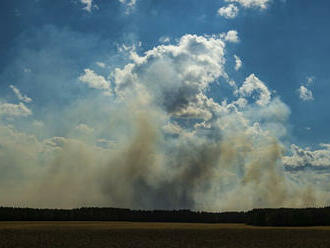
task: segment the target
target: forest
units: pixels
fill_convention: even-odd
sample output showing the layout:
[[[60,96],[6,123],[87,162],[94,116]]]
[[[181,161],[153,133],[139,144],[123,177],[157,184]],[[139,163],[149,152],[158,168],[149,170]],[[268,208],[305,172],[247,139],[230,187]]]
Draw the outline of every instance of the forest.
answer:
[[[26,208],[0,207],[0,221],[119,221],[142,222],[159,222],[194,223],[244,223],[249,225],[262,226],[325,226],[330,225],[330,207],[318,208],[292,209],[288,208],[270,209],[255,209],[243,212],[206,212],[186,210],[135,210],[120,208],[105,208],[87,207],[67,210],[63,209],[40,209]]]

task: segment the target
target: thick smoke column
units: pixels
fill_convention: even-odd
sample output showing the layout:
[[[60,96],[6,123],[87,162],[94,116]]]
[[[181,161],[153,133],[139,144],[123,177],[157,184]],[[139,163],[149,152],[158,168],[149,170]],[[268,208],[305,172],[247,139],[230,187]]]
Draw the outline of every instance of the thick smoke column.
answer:
[[[94,95],[78,101],[66,110],[62,117],[67,127],[77,119],[84,118],[84,122],[72,128],[65,137],[52,137],[40,139],[5,124],[0,124],[0,205],[13,205],[37,207],[55,207],[106,206],[152,209],[156,208],[171,209],[187,208],[203,210],[226,210],[289,206],[297,207],[329,203],[325,185],[316,189],[307,181],[302,184],[297,179],[297,175],[288,173],[282,163],[285,150],[283,142],[287,134],[286,122],[291,111],[278,97],[273,97],[266,85],[252,73],[241,85],[233,82],[225,69],[225,43],[222,35],[208,37],[185,34],[176,45],[161,45],[139,56],[133,48],[130,52],[131,62],[122,68],[117,68],[111,75],[111,83],[91,70],[86,70],[90,75],[81,77],[90,87],[101,84],[94,81],[100,79],[105,87],[96,89],[103,91],[98,98]],[[232,95],[226,100],[210,98],[207,93],[211,86],[221,91],[215,82],[232,86]]]

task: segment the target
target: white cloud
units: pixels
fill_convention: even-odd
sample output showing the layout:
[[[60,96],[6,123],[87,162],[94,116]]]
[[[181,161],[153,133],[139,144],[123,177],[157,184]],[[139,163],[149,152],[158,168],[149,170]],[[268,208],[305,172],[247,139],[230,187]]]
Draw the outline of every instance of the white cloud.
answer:
[[[77,130],[82,133],[86,134],[90,134],[94,132],[94,130],[91,126],[90,128],[87,124],[83,124],[83,123],[78,125],[74,128]]]
[[[96,63],[99,67],[104,68],[106,67],[105,63],[101,62],[96,62]]]
[[[106,90],[110,91],[110,82],[106,80],[103,76],[96,74],[93,70],[89,69],[85,69],[84,72],[84,74],[79,77],[79,80],[84,83],[88,85],[91,88],[93,88],[101,90]]]
[[[238,15],[239,11],[238,7],[237,6],[233,4],[229,4],[229,5],[222,7],[219,9],[218,10],[218,15],[222,16],[227,19],[232,19],[236,17]]]
[[[17,98],[21,101],[26,102],[24,103],[28,103],[32,102],[32,99],[29,97],[25,95],[22,95],[19,89],[14,86],[15,85],[13,85],[8,86],[12,89]]]
[[[131,57],[134,63],[128,64],[122,69],[116,69],[114,73],[114,81],[116,85],[116,92],[121,95],[126,94],[130,94],[135,91],[134,97],[139,98],[141,102],[148,103],[151,101],[160,105],[170,114],[187,118],[196,118],[209,119],[212,115],[206,107],[208,100],[204,97],[203,92],[215,79],[221,76],[226,76],[223,66],[225,62],[224,55],[224,50],[225,44],[220,37],[206,37],[194,35],[186,35],[182,37],[177,45],[162,45],[146,52],[144,56],[135,55]]]
[[[270,3],[270,0],[224,0],[227,2],[235,2],[241,4],[243,7],[248,8],[256,8],[265,9],[267,8],[269,3]]]
[[[164,43],[169,43],[171,41],[170,37],[166,36],[163,36],[159,38],[159,42]]]
[[[128,14],[133,10],[134,10],[136,4],[136,0],[120,0],[118,1],[126,6],[126,14]]]
[[[242,62],[240,58],[236,55],[234,55],[235,61],[235,70],[238,71],[241,67],[242,66]]]
[[[93,5],[93,0],[80,0],[83,5],[84,3],[85,7],[83,9],[89,12],[93,11],[92,10],[92,8],[97,8],[97,6],[95,5]]]
[[[306,78],[306,82],[300,86],[297,90],[297,92],[299,96],[300,99],[304,101],[310,101],[314,100],[313,94],[310,88],[314,83],[315,77],[311,76],[307,77]]]
[[[304,149],[294,144],[292,144],[290,148],[291,154],[291,156],[284,156],[282,160],[283,164],[288,167],[295,168],[315,167],[314,168],[326,167],[330,168],[330,144],[320,144],[321,149],[316,150],[312,150],[308,148]]]
[[[314,98],[311,90],[302,85],[298,88],[298,90],[299,98],[304,101],[310,101],[314,100]]]
[[[169,122],[161,129],[163,129],[165,133],[174,134],[180,134],[183,130],[181,126],[180,126],[176,123]]]
[[[32,111],[24,105],[24,103],[15,104],[7,103],[0,103],[0,116],[17,117],[26,117],[32,115]]]
[[[121,3],[131,7],[134,7],[136,3],[136,0],[119,0]]]
[[[271,98],[271,93],[269,90],[262,81],[257,78],[254,74],[251,74],[250,76],[246,78],[243,84],[239,89],[239,91],[240,95],[244,97],[248,97],[252,96],[253,92],[257,92],[258,93],[258,97],[256,103],[260,105],[265,105],[269,103]]]
[[[306,85],[310,85],[314,83],[315,77],[311,76],[310,76],[306,78]]]
[[[223,38],[224,38],[225,41],[234,43],[238,43],[239,41],[238,32],[235,30],[231,30],[226,33],[222,33],[221,36]]]

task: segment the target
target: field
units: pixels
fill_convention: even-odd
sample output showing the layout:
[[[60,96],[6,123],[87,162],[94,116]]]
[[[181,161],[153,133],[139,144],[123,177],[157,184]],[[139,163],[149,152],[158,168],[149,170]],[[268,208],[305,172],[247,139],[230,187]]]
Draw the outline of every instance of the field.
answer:
[[[238,248],[242,247],[246,248],[271,247],[291,248],[298,247],[314,248],[315,247],[330,247],[330,227],[290,228],[272,228],[254,227],[238,224],[206,224],[140,223],[118,222],[0,222],[0,248],[69,248],[74,247],[89,248],[110,248],[114,247],[155,248],[161,247],[174,248],[178,247],[201,248],[217,247],[218,248]]]

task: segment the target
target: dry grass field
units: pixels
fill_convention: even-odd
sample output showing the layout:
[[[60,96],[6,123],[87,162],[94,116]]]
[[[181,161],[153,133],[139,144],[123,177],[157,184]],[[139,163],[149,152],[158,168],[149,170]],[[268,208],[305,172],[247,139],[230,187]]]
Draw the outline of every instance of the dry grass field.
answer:
[[[136,248],[156,248],[160,247],[173,248],[180,247],[195,248],[209,248],[213,247],[222,248],[238,248],[279,247],[283,248],[287,247],[312,248],[330,247],[330,228],[326,227],[290,228],[272,228],[254,227],[237,224],[207,224],[139,223],[117,222],[2,222],[0,225],[0,248],[69,248],[73,247],[90,248],[123,248],[127,247]]]

